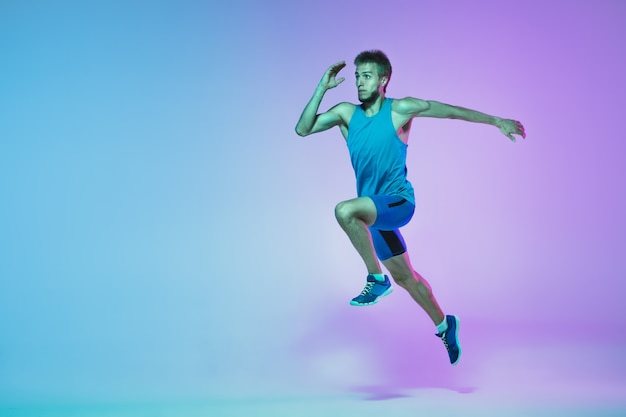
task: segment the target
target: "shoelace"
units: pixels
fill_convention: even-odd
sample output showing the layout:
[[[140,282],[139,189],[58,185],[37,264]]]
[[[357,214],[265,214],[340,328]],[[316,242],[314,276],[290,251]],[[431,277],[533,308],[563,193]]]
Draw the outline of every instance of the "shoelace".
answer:
[[[369,294],[369,293],[373,287],[375,283],[373,282],[367,282],[367,283],[364,289],[360,295],[364,296],[365,295]]]
[[[443,332],[440,337],[441,337],[443,343],[445,347],[448,351],[450,350],[449,347],[446,337],[446,332]]]

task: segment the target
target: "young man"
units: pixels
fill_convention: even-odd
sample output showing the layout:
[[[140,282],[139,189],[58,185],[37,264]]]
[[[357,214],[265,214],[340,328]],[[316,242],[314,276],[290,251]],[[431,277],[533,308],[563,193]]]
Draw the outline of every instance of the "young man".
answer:
[[[429,316],[437,328],[437,333],[447,349],[452,366],[457,364],[461,353],[461,348],[458,340],[459,318],[453,315],[445,315],[436,300],[428,283],[411,265],[404,240],[398,229],[409,222],[415,210],[414,190],[406,177],[406,151],[412,120],[417,117],[449,118],[494,125],[511,140],[515,141],[513,134],[525,136],[524,128],[520,122],[496,117],[460,107],[408,97],[401,99],[386,98],[385,94],[392,72],[391,64],[383,51],[364,51],[355,58],[355,74],[360,104],[339,103],[326,112],[318,113],[320,104],[327,90],[337,87],[346,79],[336,77],[346,64],[342,61],[333,65],[325,72],[313,96],[304,109],[296,127],[297,135],[305,136],[338,126],[346,140],[356,177],[358,197],[338,204],[335,209],[336,218],[363,260],[368,273],[364,290],[350,302],[354,306],[364,306],[374,304],[393,290],[389,278],[381,272],[381,261],[398,285],[404,288]]]

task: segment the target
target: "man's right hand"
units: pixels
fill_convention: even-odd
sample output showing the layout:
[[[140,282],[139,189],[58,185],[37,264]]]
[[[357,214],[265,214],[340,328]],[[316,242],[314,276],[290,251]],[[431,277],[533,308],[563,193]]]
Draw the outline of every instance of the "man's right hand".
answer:
[[[348,103],[339,104],[329,110],[329,111],[318,114],[319,106],[323,98],[326,91],[336,87],[346,79],[342,78],[337,79],[337,74],[347,65],[343,60],[329,67],[327,71],[325,72],[312,97],[304,109],[296,126],[296,133],[300,136],[306,136],[310,134],[327,130],[334,126],[339,126],[345,121],[337,107],[344,108]]]
[[[342,77],[343,78],[336,79],[337,74],[346,66],[345,60],[332,65],[325,73],[320,82],[319,87],[325,90],[331,89],[336,87],[340,84],[346,79]]]

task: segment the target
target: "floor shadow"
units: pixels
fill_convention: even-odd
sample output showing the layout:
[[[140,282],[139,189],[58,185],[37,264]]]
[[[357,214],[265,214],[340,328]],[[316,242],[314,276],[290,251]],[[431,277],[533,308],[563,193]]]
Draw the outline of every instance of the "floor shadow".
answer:
[[[376,305],[365,308],[341,307],[326,312],[320,319],[317,326],[308,333],[306,340],[297,346],[297,354],[302,360],[314,362],[315,358],[336,350],[355,348],[367,351],[369,363],[363,363],[362,366],[373,366],[375,370],[375,383],[371,379],[345,386],[345,391],[362,395],[364,400],[373,401],[387,400],[411,396],[414,389],[444,389],[463,394],[475,393],[476,388],[459,377],[463,372],[449,364],[447,353],[440,339],[436,337],[428,321],[415,319],[421,312],[417,309],[413,309],[414,318],[405,313],[406,306],[389,303],[389,299],[387,305]]]
[[[350,392],[363,395],[363,400],[372,401],[379,401],[395,399],[408,397],[409,395],[391,387],[381,386],[357,386],[349,389]]]
[[[356,386],[349,389],[349,392],[363,395],[363,400],[370,401],[381,401],[414,396],[414,392],[410,394],[406,391],[415,389],[419,387],[403,387],[385,386],[382,385],[378,386]],[[476,391],[476,387],[458,387],[453,389],[447,388],[460,394],[470,394]]]

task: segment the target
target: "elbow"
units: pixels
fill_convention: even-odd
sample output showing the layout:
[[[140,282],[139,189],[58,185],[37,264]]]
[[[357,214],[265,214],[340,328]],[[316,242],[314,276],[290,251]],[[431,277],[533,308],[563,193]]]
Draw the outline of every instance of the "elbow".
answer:
[[[308,131],[307,131],[298,126],[296,126],[295,131],[297,135],[301,137],[305,137],[309,135],[312,132]]]

